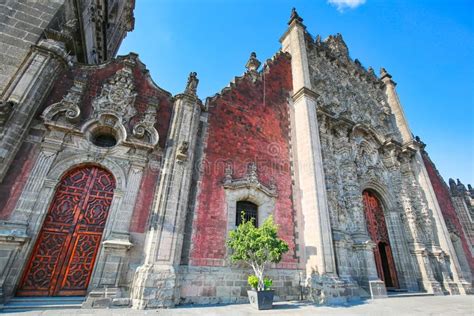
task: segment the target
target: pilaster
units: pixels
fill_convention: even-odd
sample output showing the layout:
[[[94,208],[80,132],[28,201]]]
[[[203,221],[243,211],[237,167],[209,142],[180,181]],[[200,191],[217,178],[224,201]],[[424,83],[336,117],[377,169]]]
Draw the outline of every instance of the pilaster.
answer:
[[[422,244],[414,243],[412,252],[417,260],[421,275],[420,284],[426,292],[431,294],[438,295],[444,295],[441,286],[438,281],[436,281],[429,259],[428,255],[428,251],[424,247]]]
[[[0,99],[0,104],[8,104],[8,115],[4,114],[0,128],[0,182],[2,181],[9,167],[27,134],[31,122],[39,107],[43,102],[44,98],[48,95],[57,77],[63,68],[67,66],[67,54],[62,43],[51,40],[43,40],[36,46],[32,46],[30,53],[25,62],[16,75]]]
[[[316,100],[318,96],[312,89],[305,39],[307,35],[302,20],[293,8],[288,29],[281,39],[282,50],[290,53],[292,57],[291,61],[293,84],[292,125],[294,138],[292,146],[293,156],[295,163],[295,173],[298,191],[296,195],[300,200],[296,202],[302,215],[303,221],[304,258],[308,285],[311,292],[310,296],[319,303],[326,303],[335,300],[340,300],[343,293],[344,283],[338,279],[336,271],[335,260],[325,180],[321,150],[321,146],[316,109]]]
[[[382,82],[385,84],[385,91],[387,98],[388,103],[395,118],[395,122],[398,129],[401,135],[402,139],[402,143],[410,142],[412,139],[412,135],[410,130],[402,107],[397,93],[395,88],[397,84],[392,80],[392,76],[386,72],[385,68],[381,68],[381,72],[380,74]]]
[[[164,307],[173,307],[179,298],[177,274],[181,255],[186,212],[190,188],[196,138],[201,108],[201,104],[196,95],[197,80],[196,73],[191,73],[189,78],[187,87],[184,93],[176,96],[170,130],[162,173],[151,216],[150,225],[145,244],[145,257],[144,264],[137,269],[132,292],[132,307],[138,309]]]

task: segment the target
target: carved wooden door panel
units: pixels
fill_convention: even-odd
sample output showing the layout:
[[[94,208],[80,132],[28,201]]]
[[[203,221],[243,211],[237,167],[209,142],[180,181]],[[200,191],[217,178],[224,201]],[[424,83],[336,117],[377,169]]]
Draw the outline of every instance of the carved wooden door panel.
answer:
[[[115,187],[115,181],[112,175],[105,170],[95,166],[87,166],[70,171],[62,180],[58,187],[32,252],[30,260],[26,268],[17,293],[20,296],[62,296],[85,295],[99,247]]]
[[[366,218],[369,235],[376,245],[374,252],[376,266],[379,277],[384,281],[387,287],[399,288],[399,286],[393,257],[391,249],[389,237],[382,205],[376,196],[371,191],[363,191],[363,199]]]

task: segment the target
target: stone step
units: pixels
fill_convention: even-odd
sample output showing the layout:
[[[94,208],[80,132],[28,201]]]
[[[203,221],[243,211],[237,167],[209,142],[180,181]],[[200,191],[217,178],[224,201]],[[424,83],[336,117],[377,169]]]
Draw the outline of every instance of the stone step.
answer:
[[[81,306],[84,301],[85,297],[15,297],[10,300],[2,307],[0,309],[1,313],[10,312],[15,312],[36,310],[57,309],[76,309],[81,308]]]
[[[388,291],[387,294],[389,298],[403,298],[410,297],[429,296],[434,296],[434,294],[422,292],[396,292]]]

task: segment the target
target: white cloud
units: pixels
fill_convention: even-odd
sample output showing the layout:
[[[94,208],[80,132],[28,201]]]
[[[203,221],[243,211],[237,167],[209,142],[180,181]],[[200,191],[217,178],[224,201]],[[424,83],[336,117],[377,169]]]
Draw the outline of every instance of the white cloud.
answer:
[[[328,0],[328,3],[336,7],[338,11],[342,12],[347,9],[353,9],[365,3],[367,1],[365,0]]]

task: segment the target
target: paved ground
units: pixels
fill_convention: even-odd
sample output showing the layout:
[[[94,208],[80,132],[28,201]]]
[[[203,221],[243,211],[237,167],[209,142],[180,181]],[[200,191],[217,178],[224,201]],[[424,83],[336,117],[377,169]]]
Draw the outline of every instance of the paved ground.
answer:
[[[385,315],[474,315],[474,296],[447,296],[437,297],[430,296],[426,297],[392,298],[374,300],[360,301],[346,306],[328,307],[318,307],[307,303],[293,302],[275,303],[272,311],[257,311],[251,308],[248,304],[216,306],[204,306],[196,307],[192,306],[163,310],[150,310],[140,311],[129,309],[87,310],[83,309],[71,310],[61,310],[35,311],[16,313],[10,313],[7,315],[21,315],[25,316],[36,315],[56,315],[60,316],[73,315],[81,316],[94,315],[132,316],[137,315],[177,316],[186,315],[197,315],[201,316],[224,315],[228,316],[265,315]]]

